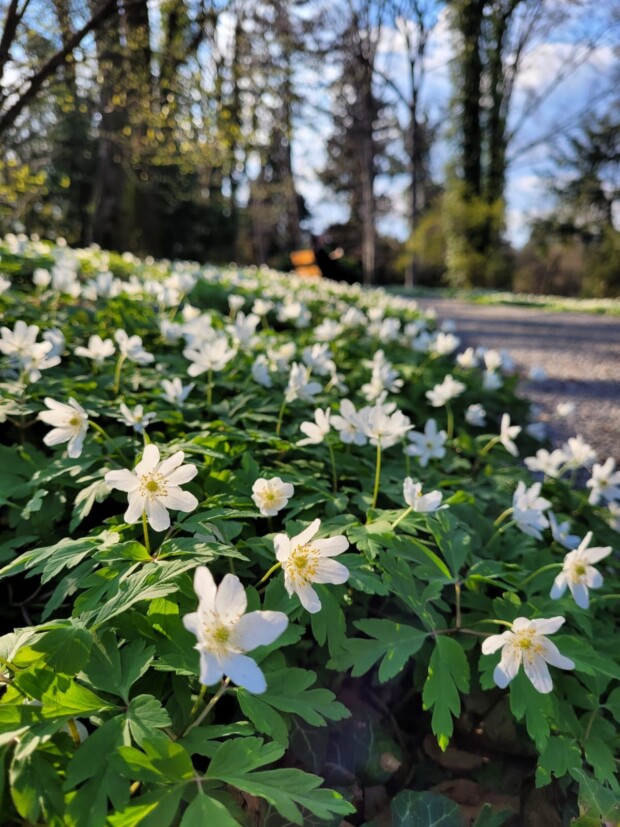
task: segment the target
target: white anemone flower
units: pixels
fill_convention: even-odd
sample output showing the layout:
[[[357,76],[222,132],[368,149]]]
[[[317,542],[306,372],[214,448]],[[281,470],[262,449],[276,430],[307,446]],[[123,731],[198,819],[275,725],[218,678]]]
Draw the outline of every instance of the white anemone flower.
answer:
[[[183,356],[191,362],[187,370],[188,375],[192,377],[196,377],[206,371],[222,371],[226,366],[236,355],[237,351],[229,347],[227,339],[223,335],[211,341],[203,341],[197,349],[189,347],[183,350]]]
[[[321,391],[321,384],[315,381],[311,381],[309,368],[305,365],[294,362],[291,366],[288,383],[285,392],[285,397],[287,404],[298,399],[304,401],[312,401],[315,395]]]
[[[453,378],[451,374],[447,374],[441,383],[434,386],[434,388],[426,392],[426,397],[433,407],[440,407],[444,405],[452,399],[462,394],[466,388],[465,384]]]
[[[577,469],[582,466],[589,467],[593,464],[596,459],[596,453],[592,447],[586,442],[580,434],[575,437],[569,438],[562,447],[565,457],[566,469],[571,470]]]
[[[68,442],[67,451],[69,457],[78,458],[82,452],[83,443],[88,427],[88,414],[73,398],[69,398],[69,404],[62,403],[46,397],[44,401],[49,410],[40,412],[36,418],[54,427],[43,439],[45,445],[52,446]]]
[[[142,405],[136,405],[132,410],[124,403],[120,403],[119,410],[121,415],[119,421],[133,428],[136,433],[142,434],[148,424],[157,418],[156,412],[152,412],[144,413],[144,409]]]
[[[482,651],[486,656],[502,648],[502,657],[493,674],[494,682],[503,689],[514,679],[522,662],[527,677],[538,692],[546,694],[552,691],[553,685],[547,664],[566,670],[574,669],[574,662],[561,654],[555,645],[545,635],[554,633],[564,624],[565,618],[561,617],[533,620],[518,616],[512,624],[512,629],[486,638],[482,644]]]
[[[545,449],[539,449],[534,456],[525,458],[524,462],[527,468],[533,472],[541,472],[546,476],[553,478],[558,478],[561,474],[562,468],[565,462],[565,453],[560,449],[556,449],[551,452]]]
[[[508,413],[504,413],[501,420],[499,440],[506,450],[513,456],[518,456],[519,452],[513,440],[521,433],[521,426],[511,425],[510,415]]]
[[[254,361],[251,368],[252,377],[256,383],[266,388],[272,387],[273,383],[269,369],[269,362],[267,358],[264,354],[259,354]]]
[[[189,512],[197,507],[198,501],[194,495],[181,489],[181,485],[188,482],[195,477],[198,471],[197,466],[190,464],[183,465],[184,451],[179,451],[161,462],[159,449],[152,443],[145,447],[141,460],[136,466],[133,472],[125,469],[109,471],[105,476],[105,482],[108,487],[120,490],[128,493],[128,507],[124,516],[125,521],[130,524],[137,523],[145,512],[149,523],[154,530],[160,532],[168,529],[170,525],[170,517],[167,509]]]
[[[180,377],[175,377],[171,380],[163,379],[160,385],[164,392],[164,396],[169,403],[179,406],[183,404],[195,386],[193,382],[187,385],[183,385]]]
[[[591,489],[588,500],[590,504],[597,505],[601,499],[612,501],[620,499],[620,471],[615,471],[616,464],[614,458],[610,457],[602,464],[594,463],[591,478],[586,482],[586,486]]]
[[[488,391],[493,391],[497,390],[503,386],[503,380],[500,374],[495,371],[485,370],[482,375],[482,389]]]
[[[269,517],[274,516],[287,505],[289,500],[294,495],[294,487],[292,484],[283,482],[280,477],[275,477],[271,479],[260,478],[255,481],[252,488],[252,498],[257,507],[262,515]]]
[[[553,512],[549,511],[548,516],[551,531],[553,539],[561,545],[569,550],[574,550],[580,543],[580,538],[576,535],[570,534],[570,524],[568,520],[559,524]]]
[[[550,594],[551,599],[559,599],[568,587],[577,605],[584,610],[589,608],[589,588],[599,588],[603,583],[603,577],[593,566],[613,552],[611,546],[605,547],[588,547],[592,537],[592,532],[588,532],[577,548],[569,552],[564,558],[562,570],[555,579]]]
[[[470,425],[477,427],[482,427],[486,425],[486,411],[482,405],[478,403],[468,406],[465,412],[465,421]]]
[[[246,614],[247,602],[246,593],[238,577],[228,573],[217,587],[208,567],[198,566],[194,574],[194,588],[199,599],[198,610],[183,616],[183,626],[197,637],[196,649],[200,654],[200,683],[209,686],[216,683],[225,676],[238,685],[255,694],[263,693],[267,687],[265,676],[256,662],[245,654],[260,646],[272,644],[287,629],[288,619],[284,613],[275,611],[254,611]]]
[[[299,446],[322,443],[327,435],[330,431],[330,422],[331,410],[328,408],[324,410],[320,409],[316,409],[314,415],[315,422],[301,422],[300,429],[307,437],[295,443]]]
[[[403,487],[403,496],[408,506],[417,513],[432,513],[436,511],[440,508],[443,495],[441,491],[433,491],[426,494],[422,494],[422,484],[419,482],[414,482],[409,476],[404,480]]]
[[[409,418],[396,408],[394,403],[384,403],[379,400],[371,407],[367,406],[358,411],[358,420],[360,424],[360,429],[369,440],[371,445],[375,446],[379,444],[382,449],[391,447],[403,438],[408,431],[413,427]]]
[[[140,365],[145,365],[154,361],[155,357],[144,349],[141,337],[136,335],[129,336],[126,331],[122,329],[118,329],[114,334],[114,338],[123,357]]]
[[[459,366],[465,369],[475,368],[478,364],[478,356],[473,347],[469,347],[464,351],[456,356],[456,361]]]
[[[368,439],[362,429],[358,413],[351,401],[347,399],[343,399],[340,404],[340,414],[331,417],[331,424],[333,428],[339,432],[341,442],[345,444],[365,445]]]
[[[290,597],[296,592],[305,610],[311,613],[317,613],[321,608],[320,599],[311,584],[341,584],[347,581],[350,571],[343,565],[332,559],[345,551],[350,544],[343,535],[322,539],[313,539],[320,527],[321,519],[316,519],[300,534],[290,538],[285,534],[278,534],[273,537],[277,560],[283,565],[285,587]]]
[[[404,453],[411,456],[417,457],[421,467],[426,467],[430,459],[441,459],[446,455],[445,442],[447,438],[447,434],[445,430],[438,431],[436,421],[431,418],[425,424],[424,432],[412,431],[408,432],[408,438],[413,444],[409,445],[404,448]]]
[[[76,347],[74,351],[75,355],[89,359],[98,364],[102,364],[104,360],[114,354],[115,348],[113,341],[110,339],[103,340],[101,336],[94,334],[89,337],[88,343],[88,347],[80,346]]]
[[[527,535],[542,539],[541,531],[549,526],[549,522],[543,512],[551,506],[550,501],[540,496],[541,483],[537,482],[527,489],[524,482],[520,481],[513,495],[513,517],[516,524],[521,531]]]

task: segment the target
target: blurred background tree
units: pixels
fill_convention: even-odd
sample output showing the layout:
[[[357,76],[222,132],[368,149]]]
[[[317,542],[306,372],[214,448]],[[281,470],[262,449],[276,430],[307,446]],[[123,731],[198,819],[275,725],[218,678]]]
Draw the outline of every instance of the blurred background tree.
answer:
[[[289,252],[312,244],[312,234],[345,251],[338,264],[343,277],[377,283],[495,287],[612,296],[620,289],[618,166],[620,0],[426,0],[23,0],[0,2],[0,232],[21,231],[145,255],[289,266]],[[532,182],[530,196],[518,189]]]

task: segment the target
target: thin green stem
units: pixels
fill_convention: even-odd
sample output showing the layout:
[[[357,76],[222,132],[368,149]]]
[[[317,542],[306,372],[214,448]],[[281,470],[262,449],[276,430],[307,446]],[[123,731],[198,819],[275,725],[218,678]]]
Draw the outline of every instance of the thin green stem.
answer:
[[[190,716],[192,719],[198,711],[203,701],[207,689],[206,685],[201,685],[201,688],[196,700],[190,712]]]
[[[280,435],[283,419],[284,414],[286,406],[286,398],[284,398],[281,405],[278,416],[275,433],[278,437]]]
[[[519,582],[519,586],[522,588],[531,582],[535,578],[539,575],[543,573],[554,569],[561,568],[563,564],[558,562],[559,563],[552,563],[544,566],[538,569]]]
[[[185,730],[181,736],[184,737],[194,728],[200,724],[206,717],[226,691],[230,683],[230,678],[226,678],[222,683],[219,689],[196,720],[191,723]]]
[[[457,581],[454,585],[455,591],[455,628],[460,630],[461,626],[461,583]]]
[[[484,546],[484,550],[488,550],[493,544],[510,526],[514,525],[514,521],[510,521],[504,525],[499,527],[492,535]]]
[[[397,518],[391,526],[391,530],[394,530],[414,509],[410,506]]]
[[[334,451],[333,447],[330,443],[326,443],[330,454],[332,473],[332,481],[333,493],[337,493],[338,489],[338,482],[336,460]]]
[[[212,402],[213,382],[213,373],[212,369],[209,369],[208,372],[207,396],[207,405],[211,406]]]
[[[482,457],[486,455],[500,440],[500,437],[496,436],[491,439],[484,447],[480,452],[479,456]]]
[[[452,439],[454,432],[454,417],[452,409],[450,403],[446,402],[447,428],[447,438]]]
[[[145,547],[149,555],[151,555],[151,550],[148,529],[147,516],[146,511],[142,511],[142,519],[143,531],[144,535]]]
[[[282,564],[278,562],[273,565],[259,581],[258,580],[257,586],[259,586],[268,580],[271,575],[280,568]]]
[[[513,507],[509,507],[497,517],[493,524],[495,528],[500,525],[513,511]]]
[[[92,419],[88,419],[88,425],[90,426],[95,430],[102,435],[109,447],[112,442],[111,438],[104,428]],[[121,448],[117,446],[114,450],[119,454],[125,464],[128,465],[130,464],[129,460]]]
[[[116,367],[114,377],[113,392],[114,396],[118,396],[120,389],[121,371],[124,363],[127,358],[125,354],[120,354]]]
[[[381,469],[381,449],[380,438],[377,441],[376,464],[374,486],[373,492],[373,496],[371,506],[374,509],[376,505],[378,497],[380,481]]]

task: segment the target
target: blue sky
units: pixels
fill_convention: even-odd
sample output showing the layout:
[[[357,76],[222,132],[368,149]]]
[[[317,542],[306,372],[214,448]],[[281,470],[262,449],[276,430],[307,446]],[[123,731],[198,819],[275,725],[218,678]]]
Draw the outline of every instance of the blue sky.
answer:
[[[615,34],[609,27],[606,19],[609,9],[605,2],[574,6],[574,13],[566,16],[567,0],[554,0],[563,19],[540,31],[526,51],[515,87],[509,121],[509,130],[519,126],[509,150],[510,164],[506,189],[508,234],[513,244],[520,245],[527,240],[529,219],[547,212],[551,204],[547,190],[549,178],[563,174],[553,164],[552,148],[560,136],[584,121],[585,113],[593,108],[600,111],[609,106],[609,91],[613,85],[613,71],[617,61],[613,48]],[[305,70],[300,80],[307,104],[300,114],[293,149],[298,185],[314,216],[313,229],[320,232],[327,224],[346,218],[346,207],[334,202],[334,197],[321,186],[317,173],[324,161],[324,149],[330,126],[328,116],[317,114],[316,104],[324,108],[329,105],[327,85],[334,74],[333,67],[323,66],[319,77]],[[426,78],[422,98],[432,121],[439,123],[442,136],[435,147],[432,158],[434,172],[440,180],[451,150],[444,131],[451,91],[450,64],[455,49],[446,14],[442,11],[429,43]],[[394,28],[384,28],[380,42],[378,62],[381,68],[397,83],[406,77],[402,52],[402,39]],[[377,190],[391,193],[395,206],[394,213],[381,221],[380,231],[402,238],[408,233],[402,207],[405,179],[389,181],[378,179]],[[541,93],[544,101],[527,117],[522,117]],[[553,11],[552,0],[546,7]],[[404,116],[395,103],[397,114]]]

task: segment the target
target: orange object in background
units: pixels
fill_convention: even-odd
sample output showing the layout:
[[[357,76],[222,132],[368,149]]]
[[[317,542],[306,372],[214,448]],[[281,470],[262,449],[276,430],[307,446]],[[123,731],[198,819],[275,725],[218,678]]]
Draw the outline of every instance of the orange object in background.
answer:
[[[306,277],[321,277],[321,271],[317,264],[314,251],[309,249],[290,252],[290,257],[293,267],[298,275]]]

